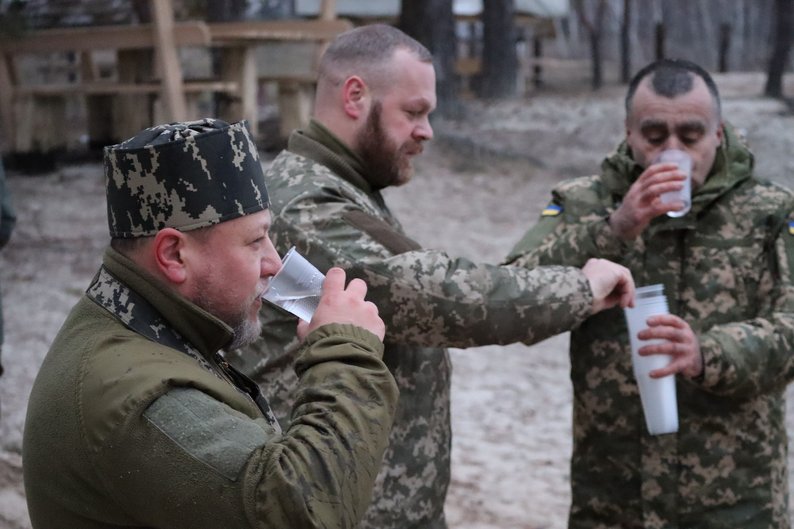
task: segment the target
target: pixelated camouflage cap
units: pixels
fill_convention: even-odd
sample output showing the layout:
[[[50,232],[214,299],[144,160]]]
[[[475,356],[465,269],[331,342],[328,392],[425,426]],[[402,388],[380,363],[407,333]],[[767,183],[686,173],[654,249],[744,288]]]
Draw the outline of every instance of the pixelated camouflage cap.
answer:
[[[206,118],[198,121],[160,125],[146,129],[122,143],[106,147],[104,153],[109,231],[111,237],[131,238],[155,235],[161,228],[170,227],[185,231],[196,229],[260,211],[268,207],[268,198],[258,152],[245,120],[231,125],[220,120]]]

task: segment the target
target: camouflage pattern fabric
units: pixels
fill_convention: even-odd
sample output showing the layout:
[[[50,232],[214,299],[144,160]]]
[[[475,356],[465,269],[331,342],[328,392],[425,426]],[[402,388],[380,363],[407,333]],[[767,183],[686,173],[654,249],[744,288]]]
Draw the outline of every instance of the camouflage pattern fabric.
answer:
[[[532,271],[472,263],[466,259],[453,259],[441,251],[425,250],[406,236],[379,193],[371,188],[356,156],[314,121],[307,131],[292,134],[288,151],[280,153],[266,173],[273,219],[271,234],[280,254],[294,246],[323,272],[335,264],[368,281],[368,299],[375,302],[387,326],[384,360],[400,387],[400,398],[390,441],[376,485],[372,504],[360,527],[375,529],[446,528],[443,507],[450,476],[450,364],[446,348],[518,342],[531,343],[572,328],[590,314],[592,299],[588,283],[579,269],[552,267]],[[295,318],[280,309],[267,305],[262,307],[263,335],[261,342],[229,355],[230,360],[263,386],[278,418],[288,421],[295,379],[290,370],[295,358]]]
[[[647,432],[632,368],[625,319],[618,308],[593,316],[572,333],[570,349],[574,395],[574,447],[571,466],[572,498],[570,528],[723,529],[789,528],[784,389],[794,375],[794,289],[791,282],[794,242],[791,226],[794,202],[791,191],[752,178],[753,157],[728,127],[706,184],[694,192],[692,210],[682,218],[657,217],[639,238],[627,244],[614,237],[606,221],[641,170],[630,157],[625,143],[604,161],[600,175],[563,182],[553,192],[551,215],[542,216],[507,259],[515,265],[530,267],[547,264],[579,265],[590,257],[604,257],[629,267],[638,285],[663,283],[671,312],[686,320],[699,337],[705,368],[696,380],[678,376],[677,387],[680,428],[677,434],[651,436]]]
[[[166,226],[187,231],[267,209],[268,198],[257,148],[244,121],[231,125],[219,120],[207,118],[199,121],[161,125],[146,129],[123,143],[105,148],[104,155],[109,229],[111,237],[126,238],[151,236]]]

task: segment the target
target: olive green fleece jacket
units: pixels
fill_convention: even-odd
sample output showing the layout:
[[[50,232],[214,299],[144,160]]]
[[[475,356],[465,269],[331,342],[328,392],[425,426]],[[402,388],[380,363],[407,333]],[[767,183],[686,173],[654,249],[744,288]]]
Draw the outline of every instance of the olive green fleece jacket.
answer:
[[[24,482],[33,529],[158,528],[345,528],[355,526],[367,506],[391,425],[397,397],[396,384],[381,360],[382,344],[368,331],[349,325],[326,325],[310,333],[295,367],[300,380],[290,425],[283,433],[267,419],[247,394],[234,387],[218,364],[223,360],[217,353],[233,336],[228,326],[164,287],[120,254],[108,249],[103,268],[146,301],[200,356],[194,357],[136,334],[106,309],[85,295],[72,310],[46,357],[32,389],[23,439]],[[135,306],[123,318],[134,317]]]

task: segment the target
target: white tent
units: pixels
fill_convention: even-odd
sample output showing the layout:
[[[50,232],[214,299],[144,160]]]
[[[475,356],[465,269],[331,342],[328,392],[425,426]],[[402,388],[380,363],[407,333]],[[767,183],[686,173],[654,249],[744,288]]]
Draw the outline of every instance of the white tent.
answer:
[[[336,11],[339,16],[346,16],[358,18],[387,18],[398,17],[400,9],[400,0],[336,0]],[[553,18],[566,16],[570,11],[569,0],[515,0],[516,14],[544,18]],[[477,16],[481,13],[483,0],[453,0],[453,14],[460,16]],[[295,0],[296,14],[300,16],[316,16],[319,12],[320,0]]]

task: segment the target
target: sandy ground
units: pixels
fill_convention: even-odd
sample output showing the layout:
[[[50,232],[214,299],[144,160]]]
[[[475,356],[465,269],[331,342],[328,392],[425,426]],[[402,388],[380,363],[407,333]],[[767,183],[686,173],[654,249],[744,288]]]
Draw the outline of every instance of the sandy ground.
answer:
[[[409,186],[387,191],[387,199],[411,235],[426,246],[444,249],[453,255],[496,264],[535,219],[547,200],[550,187],[563,178],[590,173],[621,137],[623,87],[609,87],[595,94],[556,84],[552,78],[548,87],[529,98],[488,106],[472,103],[466,123],[437,123],[437,138],[417,164],[417,176]],[[568,379],[567,334],[530,347],[520,345],[453,350],[453,479],[447,507],[450,526],[462,529],[564,529],[570,496],[568,489],[570,438],[571,387]],[[0,277],[6,321],[6,343],[3,350],[4,375],[0,380],[0,528],[29,529],[21,477],[21,442],[27,398],[34,375],[62,321],[93,275],[107,240],[101,167],[99,163],[65,166],[54,173],[33,177],[10,173],[10,185],[21,218],[11,244],[0,255]],[[794,164],[788,155],[794,151],[794,118],[783,114],[783,104],[760,98],[763,76],[732,74],[717,77],[723,91],[725,116],[744,129],[758,156],[758,175],[793,186]],[[794,428],[794,418],[790,413],[788,424]]]

